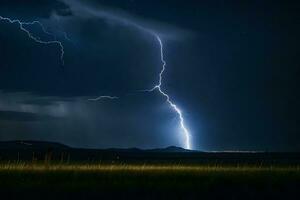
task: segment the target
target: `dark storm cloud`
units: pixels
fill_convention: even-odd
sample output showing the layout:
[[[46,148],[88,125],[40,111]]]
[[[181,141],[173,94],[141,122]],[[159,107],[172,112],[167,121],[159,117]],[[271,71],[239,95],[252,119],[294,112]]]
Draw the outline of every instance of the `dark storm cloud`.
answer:
[[[156,21],[149,19],[145,19],[141,16],[131,14],[119,8],[113,7],[109,7],[96,1],[71,0],[60,0],[70,7],[75,17],[88,18],[98,18],[106,20],[110,24],[114,24],[114,23],[135,28],[143,32],[150,34],[157,34],[164,38],[173,39],[186,38],[192,36],[192,32],[183,29],[179,27],[169,25],[169,24],[158,21]]]
[[[36,105],[45,106],[56,105],[56,101],[55,100],[50,98],[51,99],[37,99],[23,100],[22,102],[22,99],[19,103],[27,105]]]
[[[25,122],[39,121],[48,120],[52,120],[57,119],[57,118],[50,116],[42,115],[34,113],[23,112],[7,111],[0,111],[0,121],[4,121]]]
[[[157,146],[181,145],[181,136],[177,131],[179,128],[173,113],[163,102],[161,96],[157,94],[153,95],[147,93],[143,95],[131,95],[121,99],[112,101],[108,100],[90,102],[85,99],[79,99],[72,101],[60,101],[54,105],[26,104],[14,103],[13,99],[19,102],[20,99],[34,99],[38,97],[22,94],[18,94],[1,96],[0,105],[0,110],[5,108],[13,111],[5,111],[0,121],[0,130],[5,132],[5,134],[0,134],[0,138],[7,140],[24,139],[32,139],[58,141],[72,146],[89,147],[129,147],[154,148]],[[42,116],[49,116],[49,120],[48,118]]]
[[[76,100],[73,98],[67,98],[51,97],[34,97],[36,98],[32,98],[25,100],[20,100],[18,103],[26,105],[33,105],[44,106],[48,106],[57,105],[59,101],[60,103],[61,101],[65,102],[68,102]]]
[[[0,33],[2,37],[0,53],[2,61],[2,65],[5,69],[1,75],[0,84],[2,90],[13,92],[24,91],[49,96],[86,96],[106,94],[111,95],[122,95],[140,89],[151,88],[158,80],[158,74],[161,67],[158,42],[152,32],[171,37],[179,37],[184,31],[174,28],[167,28],[163,31],[163,27],[169,27],[165,24],[150,22],[136,16],[132,16],[123,11],[80,1],[64,1],[59,4],[46,2],[42,5],[48,8],[47,12],[52,15],[42,20],[49,32],[54,32],[62,41],[65,48],[65,57],[66,65],[61,69],[59,58],[59,45],[40,45],[29,39],[25,33],[18,30],[18,26],[6,23],[2,21]],[[66,7],[75,14],[71,16],[61,16],[54,12],[61,7]],[[47,36],[37,27],[26,27],[34,31],[34,35],[42,38]],[[29,3],[31,9],[39,9],[40,3]],[[65,40],[63,33],[69,37],[71,41]],[[18,60],[13,56],[18,54]],[[39,15],[31,11],[33,15]],[[18,78],[16,82],[16,74],[18,74]],[[11,2],[8,6],[15,4]]]
[[[56,117],[60,119],[49,121],[45,120],[33,122],[13,120],[0,123],[0,128],[5,134],[1,135],[1,139],[36,139],[57,141],[72,145],[88,147],[126,147],[130,146],[145,147],[165,146],[174,144],[181,145],[179,138],[177,123],[175,116],[164,102],[163,98],[158,95],[145,95],[128,98],[138,90],[152,87],[158,80],[158,74],[161,68],[159,45],[155,37],[136,28],[117,21],[94,17],[62,16],[52,13],[49,18],[41,20],[47,27],[48,31],[64,30],[73,41],[67,41],[61,36],[65,49],[66,66],[59,66],[59,48],[55,45],[44,45],[38,44],[28,38],[26,34],[18,29],[17,25],[1,21],[0,39],[1,43],[0,55],[2,62],[0,85],[1,89],[0,110],[7,110],[14,113],[36,113],[36,115],[44,115]],[[110,103],[106,101],[92,102],[87,100],[101,95],[121,95],[121,99]],[[28,27],[39,36],[44,34],[36,27]]]
[[[7,17],[28,19],[47,18],[54,12],[58,13],[60,15],[71,15],[71,13],[69,9],[65,4],[60,1],[56,0],[25,0],[27,1],[21,0],[1,0],[0,12],[2,16],[8,15],[7,16]]]
[[[27,91],[44,95],[78,96],[99,95],[103,93],[109,94],[128,93],[129,91],[141,89],[145,87],[150,87],[156,80],[160,65],[158,45],[154,38],[150,39],[131,30],[125,29],[121,26],[112,28],[104,23],[94,20],[82,21],[72,21],[73,26],[69,33],[69,36],[75,38],[76,46],[69,42],[64,42],[66,55],[65,56],[66,64],[63,69],[59,64],[59,47],[55,45],[41,45],[29,40],[27,36],[22,32],[18,31],[17,26],[1,22],[2,28],[0,32],[2,48],[1,49],[2,70],[0,82],[1,89],[8,91]],[[136,58],[136,53],[141,51],[146,52]],[[121,31],[122,35],[115,34]]]

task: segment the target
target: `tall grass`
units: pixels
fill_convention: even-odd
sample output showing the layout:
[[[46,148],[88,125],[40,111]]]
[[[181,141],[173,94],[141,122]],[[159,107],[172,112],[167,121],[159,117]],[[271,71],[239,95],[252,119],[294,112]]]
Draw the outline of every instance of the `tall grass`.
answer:
[[[271,166],[267,167],[259,166],[247,166],[197,165],[179,165],[157,164],[153,165],[145,164],[96,164],[74,163],[65,164],[61,163],[29,163],[23,162],[11,163],[0,163],[0,190],[1,194],[7,193],[17,199],[23,198],[25,196],[47,199],[57,199],[59,196],[62,199],[87,199],[98,198],[111,199],[114,197],[129,199],[133,198],[142,199],[146,197],[153,197],[149,199],[158,199],[158,197],[165,197],[162,199],[197,199],[201,198],[209,199],[213,198],[222,199],[259,199],[258,197],[265,199],[280,197],[286,197],[290,195],[296,195],[300,187],[300,167],[289,167]]]
[[[20,162],[14,163],[15,162],[10,162],[6,163],[0,163],[0,171],[4,172],[15,171],[66,171],[94,171],[103,172],[116,171],[125,172],[125,171],[132,172],[167,172],[176,173],[180,172],[193,173],[220,172],[234,172],[238,173],[243,172],[293,172],[297,173],[300,172],[300,166],[293,166],[289,167],[285,166],[260,166],[242,165],[234,166],[212,165],[193,165],[153,164],[95,164],[73,163],[69,164],[59,163],[36,163]]]

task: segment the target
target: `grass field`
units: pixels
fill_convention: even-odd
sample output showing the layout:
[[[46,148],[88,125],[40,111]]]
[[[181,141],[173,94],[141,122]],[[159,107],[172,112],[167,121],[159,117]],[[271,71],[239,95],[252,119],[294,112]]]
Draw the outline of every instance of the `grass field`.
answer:
[[[300,167],[266,167],[242,166],[190,165],[141,165],[117,164],[113,165],[103,164],[60,164],[2,163],[0,166],[0,189],[2,193],[11,198],[18,198],[26,196],[30,196],[30,198],[38,198],[42,195],[44,199],[62,198],[63,199],[87,199],[101,197],[109,198],[116,197],[122,198],[153,199],[164,198],[179,199],[193,199],[206,198],[213,199],[217,198],[228,199],[249,199],[258,198],[262,199],[291,197],[299,194],[298,189],[300,185]]]

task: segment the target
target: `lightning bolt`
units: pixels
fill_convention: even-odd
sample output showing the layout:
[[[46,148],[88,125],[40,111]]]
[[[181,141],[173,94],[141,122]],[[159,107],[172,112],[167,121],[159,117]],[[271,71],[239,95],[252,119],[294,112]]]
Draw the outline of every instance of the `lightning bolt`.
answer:
[[[185,148],[190,150],[191,148],[192,150],[190,139],[190,134],[187,128],[186,127],[185,122],[182,111],[180,109],[176,104],[172,102],[170,96],[162,89],[162,85],[163,75],[166,69],[167,62],[165,61],[164,56],[164,47],[161,39],[158,34],[155,33],[146,29],[142,29],[154,36],[158,42],[160,47],[160,56],[162,64],[162,68],[159,74],[159,80],[158,82],[152,89],[148,90],[139,90],[139,92],[151,92],[158,91],[161,95],[165,97],[167,102],[170,106],[177,114],[179,118],[180,122],[180,126],[184,135],[185,139]],[[119,99],[119,97],[113,96],[100,96],[97,98],[93,99],[89,99],[89,101],[98,101],[104,99],[109,99],[113,100],[115,99]]]
[[[40,21],[24,22],[18,19],[12,19],[5,17],[0,16],[0,20],[9,22],[9,23],[13,24],[17,23],[19,26],[20,30],[26,33],[28,37],[37,43],[45,45],[50,45],[54,44],[59,46],[60,50],[60,56],[61,64],[64,65],[64,55],[65,53],[63,44],[60,41],[56,40],[44,41],[39,38],[34,36],[29,30],[24,27],[25,26],[36,25],[40,26],[43,32],[48,35],[53,36],[51,33],[46,30],[46,29]]]
[[[139,22],[123,16],[114,14],[115,13],[104,9],[100,10],[85,4],[81,1],[77,1],[75,0],[71,1],[63,0],[66,4],[70,5],[71,8],[76,10],[77,9],[84,13],[88,14],[95,17],[111,20],[127,26],[131,26],[136,28],[144,32],[156,37],[157,41],[158,41],[160,46],[161,59],[162,65],[163,63],[162,69],[159,74],[159,80],[158,84],[154,86],[151,90],[139,90],[139,92],[153,92],[156,90],[163,96],[165,97],[168,103],[178,115],[178,116],[180,120],[180,125],[185,137],[185,148],[187,149],[191,149],[190,136],[190,134],[185,125],[184,117],[183,116],[182,112],[176,104],[172,102],[169,96],[166,92],[163,91],[162,87],[162,83],[163,75],[165,71],[165,68],[167,64],[165,60],[164,59],[164,50],[162,41],[158,34],[148,27],[143,26]]]
[[[98,101],[104,99],[111,99],[109,100],[119,99],[119,97],[113,96],[99,96],[99,97],[92,99],[87,99],[90,101]]]
[[[190,138],[190,134],[188,130],[185,125],[185,121],[181,110],[180,109],[176,104],[172,102],[170,97],[162,88],[162,82],[164,71],[165,73],[167,63],[164,58],[164,50],[162,41],[159,35],[153,33],[157,40],[159,44],[160,48],[160,55],[162,64],[162,68],[159,74],[159,79],[158,84],[153,87],[153,88],[149,90],[145,90],[143,91],[152,92],[156,90],[163,96],[165,97],[167,102],[170,106],[178,115],[180,122],[180,126],[183,132],[185,139],[185,148],[190,150],[191,148]]]

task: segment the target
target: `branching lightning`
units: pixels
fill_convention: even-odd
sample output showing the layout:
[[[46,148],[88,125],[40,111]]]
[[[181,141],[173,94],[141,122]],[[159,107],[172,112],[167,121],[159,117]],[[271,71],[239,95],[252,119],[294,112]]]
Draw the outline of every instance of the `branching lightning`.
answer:
[[[26,33],[29,38],[36,42],[40,44],[49,45],[54,44],[59,46],[60,48],[60,56],[61,64],[64,65],[64,53],[65,55],[63,43],[57,40],[44,41],[39,38],[34,36],[29,30],[24,27],[25,26],[36,25],[36,24],[40,26],[43,32],[48,35],[53,36],[50,32],[49,33],[40,21],[24,22],[18,19],[12,19],[5,17],[0,16],[0,20],[5,21],[6,21],[12,24],[17,23],[19,26],[20,30]]]
[[[162,41],[158,34],[154,34],[158,42],[160,47],[160,51],[162,66],[162,68],[159,74],[159,79],[158,84],[153,87],[153,88],[149,90],[145,90],[145,91],[152,92],[156,90],[162,95],[165,97],[167,102],[173,109],[178,115],[180,122],[180,126],[182,130],[185,137],[185,148],[187,149],[191,149],[190,136],[190,134],[185,125],[184,117],[183,116],[182,112],[175,103],[172,102],[169,95],[162,89],[162,83],[163,75],[165,71],[167,63],[166,62],[164,58],[164,50]]]
[[[188,130],[185,125],[185,121],[182,112],[175,103],[172,102],[169,95],[162,89],[162,83],[163,75],[165,71],[167,63],[166,62],[164,58],[164,50],[162,41],[158,34],[151,32],[156,38],[159,44],[160,48],[160,56],[162,64],[162,68],[159,74],[159,80],[157,84],[152,89],[148,90],[142,90],[140,91],[147,92],[153,92],[157,90],[161,95],[165,97],[167,102],[171,107],[178,115],[180,122],[180,126],[183,132],[185,139],[185,148],[187,149],[191,149],[190,136],[190,134]],[[109,100],[119,99],[119,97],[113,96],[100,96],[94,99],[87,99],[90,101],[97,101],[105,99],[111,99]]]

